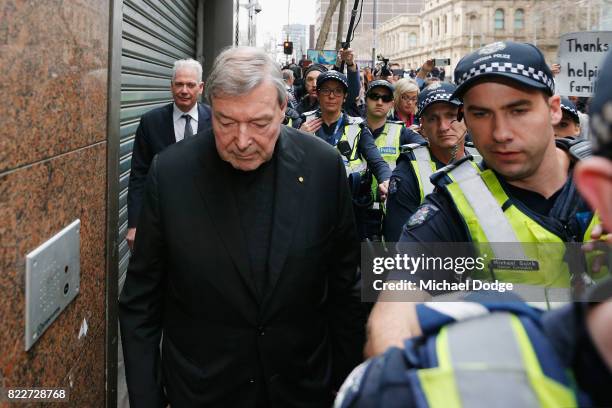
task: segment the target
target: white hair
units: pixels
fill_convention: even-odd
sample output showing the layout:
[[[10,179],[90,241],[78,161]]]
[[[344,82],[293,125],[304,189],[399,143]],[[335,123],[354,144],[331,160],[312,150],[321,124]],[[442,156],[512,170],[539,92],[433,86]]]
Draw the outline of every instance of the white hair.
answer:
[[[206,100],[212,105],[212,97],[221,94],[232,96],[240,96],[248,93],[266,81],[270,81],[276,88],[278,101],[281,106],[286,102],[287,94],[282,74],[280,69],[267,53],[260,48],[241,46],[228,48],[220,53],[215,60],[210,74],[206,82],[205,93]]]
[[[175,61],[173,68],[172,79],[173,83],[176,77],[176,74],[179,69],[187,69],[191,70],[195,72],[198,79],[198,83],[202,81],[202,75],[203,71],[202,66],[199,62],[193,59],[183,59]]]

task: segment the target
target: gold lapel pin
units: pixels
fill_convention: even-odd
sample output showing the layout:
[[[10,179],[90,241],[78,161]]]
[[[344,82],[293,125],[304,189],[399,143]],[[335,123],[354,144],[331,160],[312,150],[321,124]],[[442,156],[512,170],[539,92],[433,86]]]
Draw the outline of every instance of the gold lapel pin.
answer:
[[[299,178],[298,176],[298,181],[301,183],[305,182],[304,181],[304,179],[301,175]]]

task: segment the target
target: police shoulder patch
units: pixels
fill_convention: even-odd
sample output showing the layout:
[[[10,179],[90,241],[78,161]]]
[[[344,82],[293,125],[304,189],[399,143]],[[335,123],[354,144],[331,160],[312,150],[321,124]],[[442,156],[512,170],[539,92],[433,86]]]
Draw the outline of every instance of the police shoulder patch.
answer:
[[[433,205],[429,204],[422,204],[417,210],[410,218],[407,223],[407,227],[413,227],[422,224],[433,216],[439,209]]]

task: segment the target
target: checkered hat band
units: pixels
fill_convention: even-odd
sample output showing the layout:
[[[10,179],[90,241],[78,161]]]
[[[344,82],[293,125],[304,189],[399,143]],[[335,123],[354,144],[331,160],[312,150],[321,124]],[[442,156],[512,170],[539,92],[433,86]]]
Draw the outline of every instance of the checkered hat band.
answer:
[[[457,86],[459,86],[466,81],[483,74],[500,72],[520,75],[530,79],[536,80],[546,86],[554,93],[554,83],[553,79],[540,70],[520,64],[516,64],[507,62],[491,62],[493,63],[479,65],[478,67],[472,67],[461,75],[457,80]]]
[[[448,101],[451,99],[452,94],[448,93],[436,93],[431,95],[421,102],[418,106],[418,111],[420,112],[428,105],[433,102],[437,100],[441,100]]]
[[[567,105],[561,104],[562,109],[563,109],[567,111],[576,116],[578,116],[578,114],[577,110]]]

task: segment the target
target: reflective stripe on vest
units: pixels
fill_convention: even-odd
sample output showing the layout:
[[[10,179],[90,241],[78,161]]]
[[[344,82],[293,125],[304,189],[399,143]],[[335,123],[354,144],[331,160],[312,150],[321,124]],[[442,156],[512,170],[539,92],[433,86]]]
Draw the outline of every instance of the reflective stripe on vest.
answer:
[[[361,127],[357,124],[352,124],[344,127],[344,131],[339,141],[347,141],[351,148],[350,158],[348,159],[342,155],[347,173],[348,174],[359,172],[364,172],[366,168],[366,163],[359,157],[358,150],[359,137],[361,133]]]
[[[443,327],[437,336],[435,351],[439,366],[416,371],[420,387],[428,406],[432,408],[447,407],[559,407],[577,406],[575,395],[571,388],[548,377],[544,373],[528,335],[519,318],[513,314],[502,312],[497,312],[481,318],[467,320]],[[546,348],[543,352],[549,352]]]
[[[432,162],[429,150],[426,146],[420,146],[413,150],[413,153],[416,159],[415,164],[418,171],[417,175],[422,193],[422,198],[434,191],[434,187],[430,180],[431,176],[435,170],[435,164]]]
[[[396,166],[396,162],[401,152],[400,140],[401,136],[402,125],[395,123],[386,123],[382,133],[375,139],[375,144],[377,147],[381,156],[389,166],[392,172]],[[374,177],[372,177],[371,189],[373,197],[378,197],[378,187],[379,181]]]
[[[493,171],[489,169],[479,172],[468,168],[465,161],[448,173],[454,177],[454,182],[445,186],[467,227],[472,242],[479,244],[480,254],[490,252],[490,259],[497,258],[513,260],[529,259],[538,261],[538,270],[525,270],[493,269],[492,274],[497,280],[519,284],[526,299],[534,294],[543,291],[542,300],[546,302],[569,300],[570,271],[565,259],[566,252],[563,240],[523,212],[511,202]],[[487,271],[476,271],[472,277],[479,279],[491,279],[491,274]],[[494,245],[494,243],[517,243],[517,245]],[[597,217],[592,217],[591,226],[597,222]],[[546,243],[552,245],[528,245]],[[566,288],[563,292],[554,288]]]
[[[465,146],[465,151],[472,156],[474,161],[479,162],[482,160],[482,157],[477,149],[473,147]]]
[[[392,170],[395,168],[397,159],[400,153],[400,143],[401,131],[403,127],[402,125],[394,123],[386,123],[383,132],[375,139],[375,143],[382,157],[388,164]]]
[[[513,229],[498,203],[493,195],[480,177],[480,173],[472,165],[469,161],[465,161],[452,170],[455,180],[456,185],[460,188],[475,214],[482,215],[478,217],[482,231],[486,237],[486,241],[492,243],[508,243],[519,242]],[[491,246],[496,257],[502,259],[516,259],[523,260],[527,259],[524,253],[518,245],[500,245]]]

